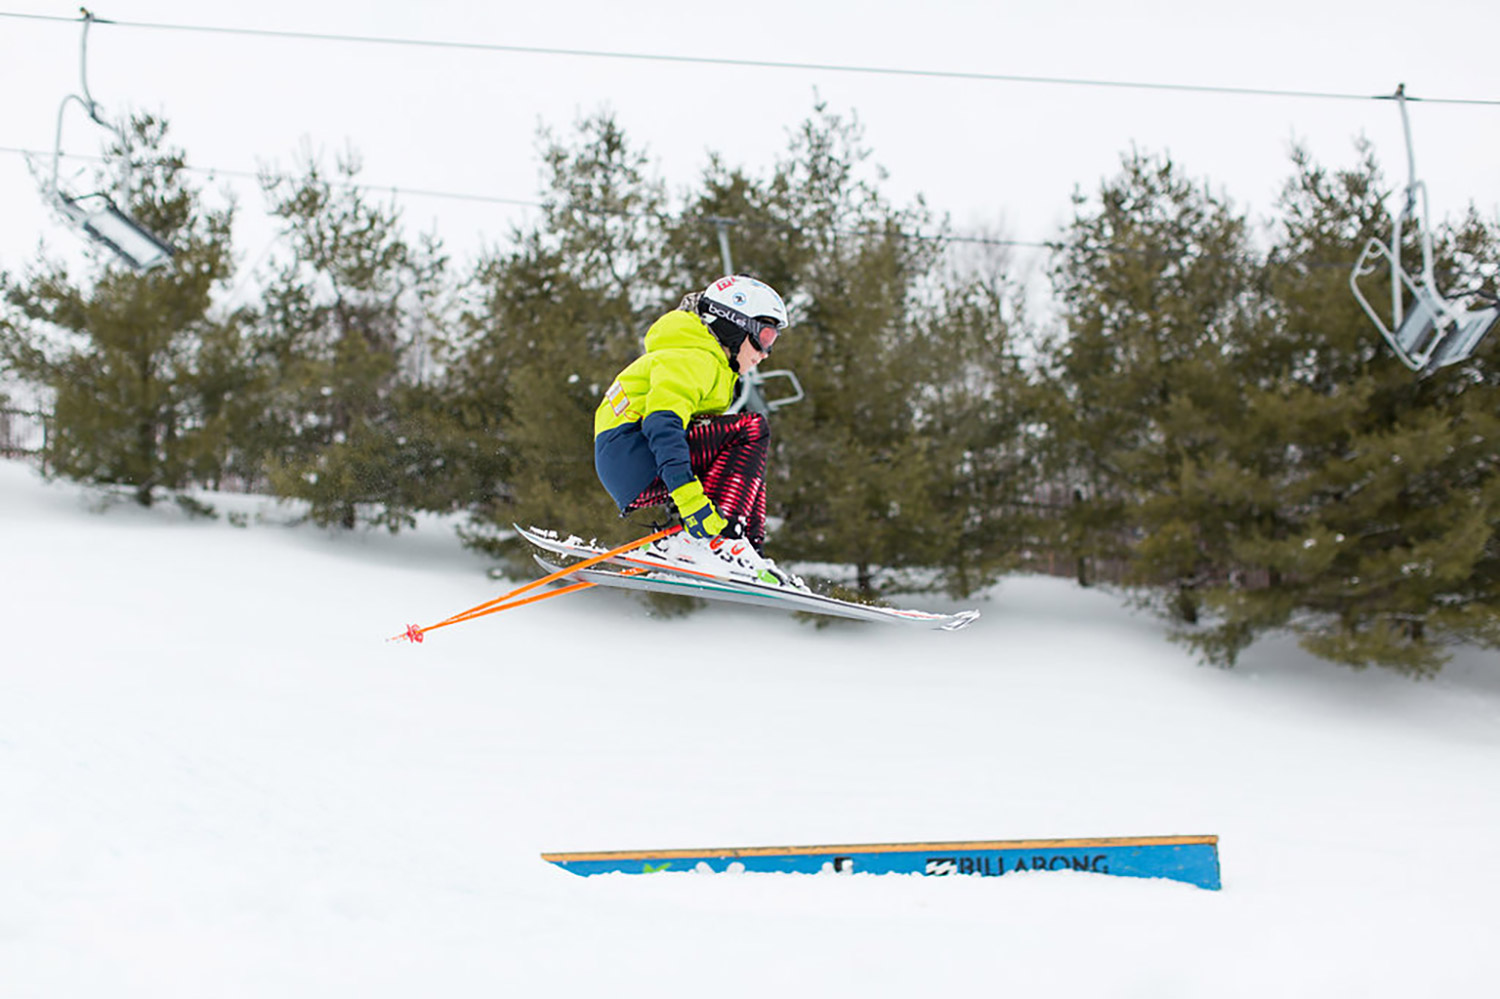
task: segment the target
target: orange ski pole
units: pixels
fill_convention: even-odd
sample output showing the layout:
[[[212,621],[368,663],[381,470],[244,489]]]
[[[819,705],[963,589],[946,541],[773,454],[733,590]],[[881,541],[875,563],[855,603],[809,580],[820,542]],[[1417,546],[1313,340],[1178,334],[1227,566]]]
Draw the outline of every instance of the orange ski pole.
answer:
[[[524,597],[514,601],[466,613],[417,630],[417,637],[411,638],[411,631],[395,638],[410,638],[418,642],[422,641],[422,636],[427,632],[451,625],[461,623],[491,614],[595,586],[593,582],[581,581],[563,587]]]
[[[596,586],[594,582],[580,581],[566,586],[499,605],[464,613],[420,630],[425,632],[449,625],[468,621],[480,617],[584,589]],[[623,571],[621,575],[637,575],[650,571],[644,568],[631,568]],[[579,564],[567,567],[569,572],[575,571],[583,565]]]
[[[481,604],[426,627],[411,625],[402,633],[391,637],[390,641],[406,640],[420,644],[426,632],[539,600],[587,588],[596,584],[581,582],[522,600],[511,602],[517,597],[535,588],[563,578],[580,569],[586,568],[680,531],[682,526],[677,525],[648,535],[556,571]]]

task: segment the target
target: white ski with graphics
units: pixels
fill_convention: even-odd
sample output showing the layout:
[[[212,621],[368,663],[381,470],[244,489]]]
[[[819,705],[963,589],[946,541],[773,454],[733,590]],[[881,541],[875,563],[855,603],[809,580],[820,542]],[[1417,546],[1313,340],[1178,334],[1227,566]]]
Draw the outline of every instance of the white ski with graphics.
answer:
[[[668,593],[874,622],[902,624],[933,630],[955,631],[964,628],[980,616],[976,609],[949,614],[866,605],[799,590],[755,582],[727,579],[656,557],[644,548],[609,558],[609,563],[621,565],[622,571],[595,566],[581,569],[569,575],[577,580],[612,587]],[[573,537],[561,539],[551,532],[515,526],[525,540],[546,552],[584,559],[602,554],[607,550]],[[550,571],[561,571],[561,567],[537,556],[538,563]]]

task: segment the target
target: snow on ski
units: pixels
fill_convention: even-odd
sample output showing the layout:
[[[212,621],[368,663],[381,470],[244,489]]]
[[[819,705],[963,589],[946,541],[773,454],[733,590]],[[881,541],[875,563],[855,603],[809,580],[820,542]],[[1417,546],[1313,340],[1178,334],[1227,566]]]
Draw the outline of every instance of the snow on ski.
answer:
[[[817,594],[754,582],[724,579],[689,567],[673,565],[643,552],[629,552],[607,560],[635,571],[628,574],[604,568],[583,568],[571,574],[571,578],[611,587],[669,593],[874,622],[903,624],[935,630],[954,631],[962,629],[979,617],[977,609],[948,614],[866,605]],[[606,550],[573,537],[560,540],[554,533],[515,527],[525,540],[546,552],[578,558],[594,557]],[[560,567],[537,556],[538,563],[550,571],[560,571]]]

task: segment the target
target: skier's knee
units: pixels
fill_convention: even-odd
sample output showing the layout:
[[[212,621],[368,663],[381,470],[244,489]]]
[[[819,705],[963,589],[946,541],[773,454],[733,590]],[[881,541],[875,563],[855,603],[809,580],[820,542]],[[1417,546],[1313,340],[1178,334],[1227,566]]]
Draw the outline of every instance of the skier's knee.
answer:
[[[763,414],[752,412],[744,414],[744,418],[741,423],[741,428],[749,438],[768,440],[772,436],[769,422]]]

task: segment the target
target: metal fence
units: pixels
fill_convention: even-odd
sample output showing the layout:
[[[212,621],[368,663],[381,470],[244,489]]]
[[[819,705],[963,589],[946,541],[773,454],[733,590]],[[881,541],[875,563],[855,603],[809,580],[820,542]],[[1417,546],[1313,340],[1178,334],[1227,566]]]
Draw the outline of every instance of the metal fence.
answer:
[[[0,457],[15,458],[40,456],[43,452],[47,441],[47,427],[46,414],[40,411],[9,408],[0,408]]]

